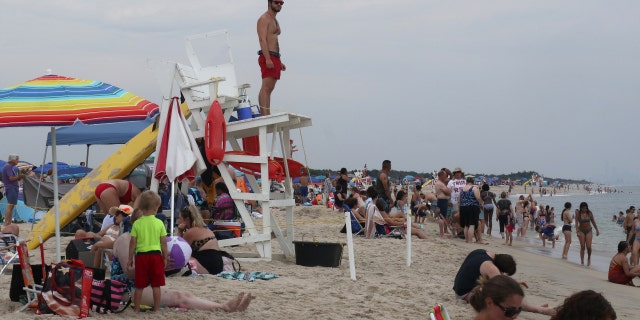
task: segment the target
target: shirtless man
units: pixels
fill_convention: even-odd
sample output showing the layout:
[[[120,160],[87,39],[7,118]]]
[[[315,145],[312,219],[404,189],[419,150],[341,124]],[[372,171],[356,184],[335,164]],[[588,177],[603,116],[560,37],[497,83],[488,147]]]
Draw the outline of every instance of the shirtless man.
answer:
[[[435,190],[437,201],[437,206],[440,212],[439,211],[440,218],[438,222],[439,226],[439,233],[440,237],[444,237],[446,233],[448,236],[449,230],[448,219],[449,199],[451,194],[451,190],[447,186],[447,184],[450,174],[448,169],[444,168],[438,172],[437,176],[437,180],[435,186]]]
[[[286,71],[286,66],[280,61],[280,53],[278,40],[281,30],[275,15],[282,9],[284,1],[278,0],[268,0],[268,10],[259,17],[257,24],[257,31],[261,50],[257,52],[259,56],[258,62],[261,69],[262,85],[259,94],[259,104],[262,115],[270,115],[271,102],[270,104],[271,94],[275,87],[276,83],[280,78],[281,71]]]
[[[379,199],[384,200],[387,205],[384,210],[389,213],[392,201],[391,186],[391,182],[389,179],[389,174],[391,170],[391,160],[384,160],[382,164],[382,168],[378,177],[375,187],[378,194]]]

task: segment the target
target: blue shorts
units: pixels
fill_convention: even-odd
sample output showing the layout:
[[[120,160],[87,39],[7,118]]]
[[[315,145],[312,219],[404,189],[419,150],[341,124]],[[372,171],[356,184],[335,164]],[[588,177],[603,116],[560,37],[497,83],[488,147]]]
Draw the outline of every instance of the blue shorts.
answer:
[[[440,213],[441,217],[446,218],[448,217],[449,213],[449,208],[448,204],[449,200],[447,199],[438,199],[437,201],[437,205],[440,210]]]
[[[16,205],[17,204],[19,191],[18,189],[9,188],[5,188],[5,194],[7,199],[7,203],[10,204]]]

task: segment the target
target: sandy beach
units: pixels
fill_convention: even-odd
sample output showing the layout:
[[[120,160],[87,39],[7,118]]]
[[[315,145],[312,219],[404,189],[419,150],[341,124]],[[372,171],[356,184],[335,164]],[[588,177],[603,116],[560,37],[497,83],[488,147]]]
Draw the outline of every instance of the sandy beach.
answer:
[[[213,316],[228,319],[377,319],[386,318],[409,319],[426,319],[429,308],[438,303],[445,304],[452,319],[471,319],[474,313],[469,305],[456,301],[452,288],[455,273],[468,252],[479,247],[496,252],[513,254],[519,266],[514,278],[527,281],[529,288],[525,290],[525,299],[531,303],[556,305],[573,292],[588,289],[603,292],[616,309],[619,319],[633,319],[640,313],[636,298],[638,288],[609,283],[605,273],[553,258],[533,254],[522,250],[520,242],[514,241],[514,247],[503,246],[501,238],[488,237],[489,245],[467,244],[461,239],[441,239],[436,236],[437,225],[429,221],[426,226],[429,240],[413,239],[412,265],[406,266],[406,241],[397,239],[366,239],[356,236],[354,241],[357,281],[350,280],[347,250],[343,251],[342,265],[337,268],[298,266],[293,258],[285,259],[278,245],[274,240],[274,260],[269,262],[242,262],[243,271],[263,271],[277,274],[279,278],[252,282],[232,280],[211,276],[167,278],[167,287],[189,291],[215,301],[223,301],[241,291],[250,292],[256,297],[246,312],[228,314],[224,312],[162,310],[160,317],[177,319],[209,319]],[[294,214],[295,240],[345,243],[347,237],[339,232],[344,223],[344,215],[319,206],[311,207],[297,207]],[[0,300],[0,318],[34,319],[34,312],[30,310],[17,314],[11,314],[22,305],[9,299],[11,267],[0,278],[3,296]],[[95,319],[130,318],[136,317],[131,308],[119,315],[90,314]],[[45,245],[47,262],[51,262],[55,253],[55,240],[48,240]],[[255,246],[245,245],[226,249],[232,253],[255,252]],[[545,316],[522,312],[520,319],[549,319]],[[136,318],[155,319],[158,315],[147,311]],[[22,239],[28,234],[31,224],[21,224]],[[285,216],[284,211],[276,211],[277,220],[283,224]],[[32,263],[40,263],[36,250],[32,250]],[[71,238],[64,237],[62,251]]]

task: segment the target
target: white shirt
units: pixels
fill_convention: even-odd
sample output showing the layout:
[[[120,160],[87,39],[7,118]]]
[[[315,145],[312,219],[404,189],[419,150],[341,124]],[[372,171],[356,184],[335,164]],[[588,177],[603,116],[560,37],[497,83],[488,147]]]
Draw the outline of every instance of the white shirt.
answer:
[[[107,214],[104,218],[102,222],[102,226],[100,231],[101,231],[108,228],[112,225],[114,224],[114,216]]]
[[[459,203],[460,192],[461,192],[463,188],[466,184],[466,179],[453,179],[448,182],[448,183],[447,187],[450,189],[451,193],[450,199],[451,203],[455,204]]]

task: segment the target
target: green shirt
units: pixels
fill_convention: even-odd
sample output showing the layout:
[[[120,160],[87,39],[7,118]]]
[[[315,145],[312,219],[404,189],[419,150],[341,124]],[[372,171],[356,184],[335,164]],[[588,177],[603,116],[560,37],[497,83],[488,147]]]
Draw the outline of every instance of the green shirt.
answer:
[[[166,237],[167,233],[164,225],[161,220],[152,215],[148,216],[143,216],[134,222],[131,232],[131,236],[136,238],[136,253],[140,253],[152,251],[161,251],[161,237]]]

